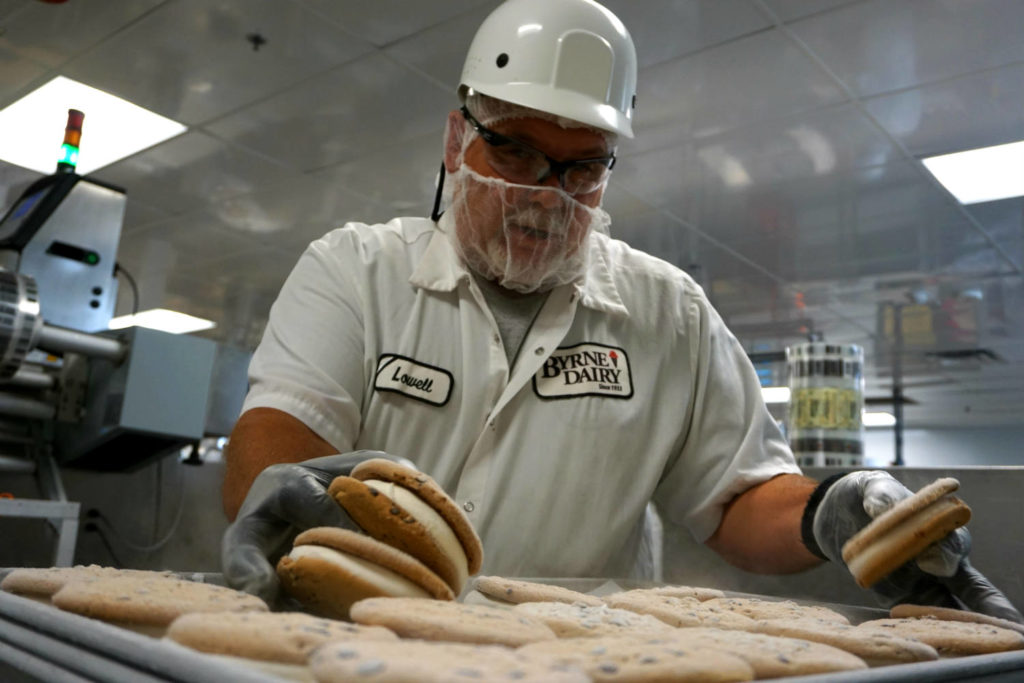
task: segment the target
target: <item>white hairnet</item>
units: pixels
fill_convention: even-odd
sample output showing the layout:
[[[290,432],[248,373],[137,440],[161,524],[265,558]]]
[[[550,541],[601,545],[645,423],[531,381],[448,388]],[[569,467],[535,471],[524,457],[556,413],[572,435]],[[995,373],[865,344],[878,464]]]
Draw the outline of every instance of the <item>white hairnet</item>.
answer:
[[[589,206],[558,187],[547,185],[524,185],[482,175],[464,163],[466,150],[480,136],[468,125],[463,127],[456,171],[450,173],[445,184],[445,193],[448,205],[442,224],[453,246],[463,262],[470,270],[508,289],[524,293],[543,291],[580,279],[586,271],[588,250],[587,241],[591,229],[607,233],[611,218],[598,206]],[[450,123],[446,136],[457,134]]]

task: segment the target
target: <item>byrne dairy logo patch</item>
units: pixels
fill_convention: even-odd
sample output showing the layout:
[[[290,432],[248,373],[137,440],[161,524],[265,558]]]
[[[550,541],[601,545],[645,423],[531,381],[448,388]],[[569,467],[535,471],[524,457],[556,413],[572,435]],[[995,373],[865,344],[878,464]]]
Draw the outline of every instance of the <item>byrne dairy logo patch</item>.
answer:
[[[604,396],[627,399],[633,395],[633,391],[628,357],[623,349],[594,343],[584,343],[556,349],[533,377],[534,390],[541,398],[568,398],[582,396]]]
[[[396,392],[438,406],[444,405],[450,397],[453,384],[453,378],[450,372],[440,368],[422,363],[409,358],[393,354],[381,354],[377,367],[374,388],[380,391]]]

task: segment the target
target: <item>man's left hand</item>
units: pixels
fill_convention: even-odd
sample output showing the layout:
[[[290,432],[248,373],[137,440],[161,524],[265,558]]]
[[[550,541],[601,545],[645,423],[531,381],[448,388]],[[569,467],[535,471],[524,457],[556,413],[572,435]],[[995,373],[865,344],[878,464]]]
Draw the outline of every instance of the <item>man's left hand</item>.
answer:
[[[962,608],[1022,623],[1024,618],[1003,593],[968,562],[972,539],[966,528],[960,528],[930,547],[913,562],[909,562],[871,587],[886,607],[904,603]],[[855,534],[875,518],[912,493],[889,474],[881,471],[857,471],[831,482],[827,489],[812,496],[810,505],[818,506],[807,511],[813,515],[813,540],[807,539],[809,548],[836,562],[842,562],[842,546]]]

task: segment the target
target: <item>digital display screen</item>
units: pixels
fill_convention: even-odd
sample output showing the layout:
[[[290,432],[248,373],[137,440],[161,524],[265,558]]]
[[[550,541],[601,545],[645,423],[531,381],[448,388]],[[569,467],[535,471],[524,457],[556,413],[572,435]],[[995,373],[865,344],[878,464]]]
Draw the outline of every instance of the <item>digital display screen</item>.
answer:
[[[25,218],[30,214],[32,209],[39,201],[51,188],[47,187],[32,194],[24,197],[11,209],[0,224],[0,239],[7,239],[17,233]]]

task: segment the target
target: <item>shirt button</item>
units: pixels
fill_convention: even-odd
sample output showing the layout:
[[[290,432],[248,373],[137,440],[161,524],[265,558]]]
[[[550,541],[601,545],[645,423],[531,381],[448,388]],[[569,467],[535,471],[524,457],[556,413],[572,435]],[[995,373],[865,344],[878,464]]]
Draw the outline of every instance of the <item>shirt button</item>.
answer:
[[[475,508],[475,504],[471,501],[466,501],[463,506],[465,511],[468,512],[472,512]]]
[[[542,347],[537,347],[535,350],[535,354],[539,356],[543,354],[545,350],[544,347],[540,346]]]

